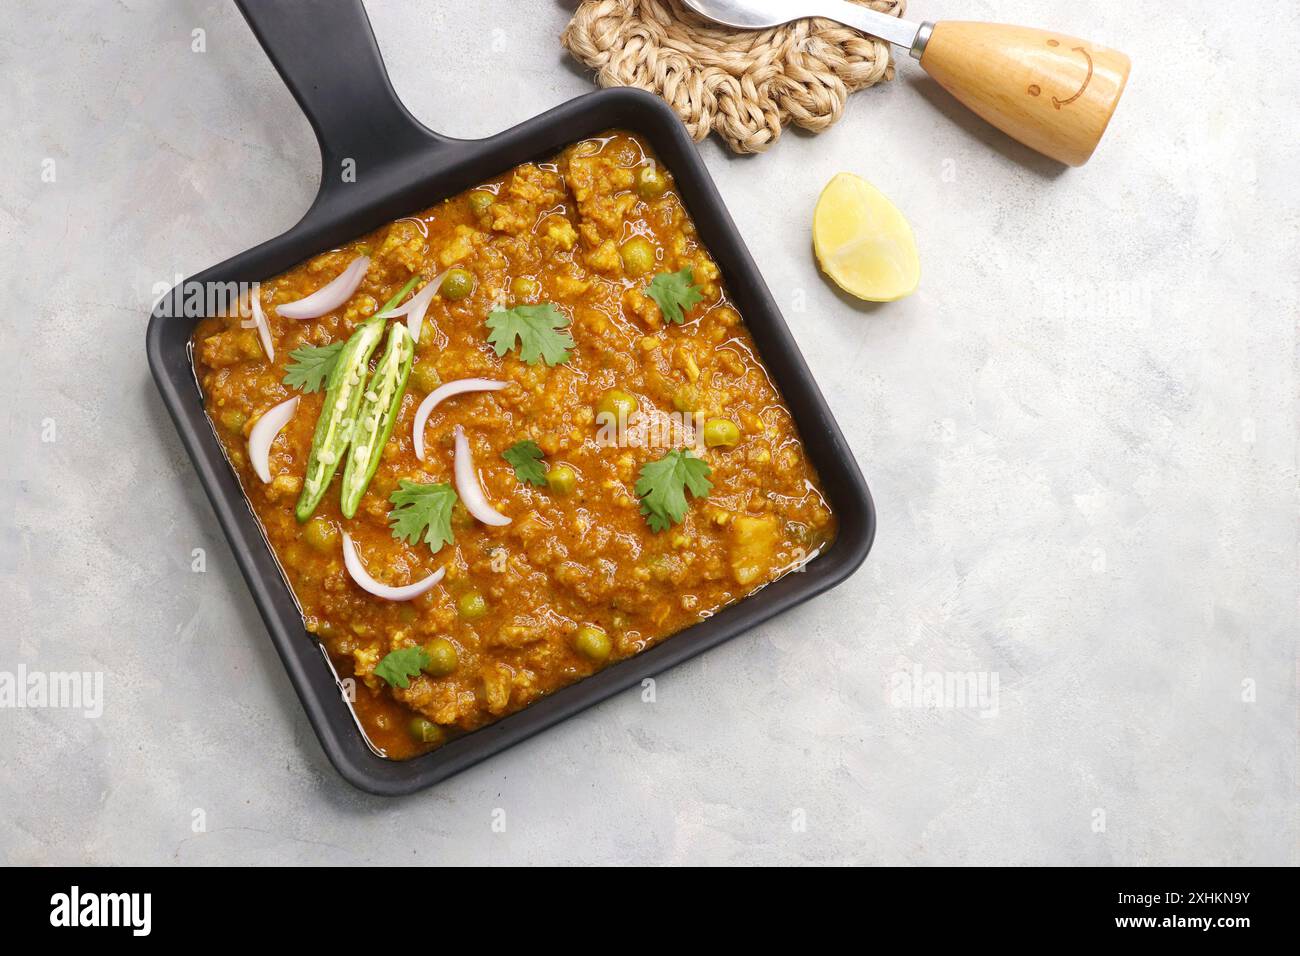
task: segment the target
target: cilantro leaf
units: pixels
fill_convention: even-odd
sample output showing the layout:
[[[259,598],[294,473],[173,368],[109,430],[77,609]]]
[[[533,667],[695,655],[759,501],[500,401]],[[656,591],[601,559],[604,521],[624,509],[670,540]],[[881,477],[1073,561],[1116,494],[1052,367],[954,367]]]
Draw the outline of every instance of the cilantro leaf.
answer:
[[[522,440],[509,447],[502,453],[502,457],[513,466],[517,479],[537,486],[546,485],[545,469],[541,461],[543,453],[537,444],[531,440]]]
[[[529,365],[535,365],[539,357],[551,366],[565,362],[569,357],[568,349],[574,347],[575,343],[566,328],[569,320],[553,303],[538,305],[519,305],[509,310],[494,310],[485,322],[490,331],[487,339],[500,357],[515,345],[516,337],[520,344],[520,358]]]
[[[308,392],[315,392],[322,387],[332,371],[345,342],[341,340],[324,346],[316,346],[306,345],[292,351],[290,355],[295,361],[286,367],[286,374],[283,380],[284,384]]]
[[[684,519],[687,503],[685,491],[689,490],[693,497],[699,498],[707,495],[713,486],[708,477],[712,472],[707,463],[685,450],[672,450],[659,460],[646,463],[640,470],[640,476],[635,486],[635,492],[641,499],[640,509],[652,531],[661,532]]]
[[[401,479],[397,490],[388,499],[396,506],[388,514],[394,537],[414,545],[422,539],[430,545],[432,553],[437,553],[443,545],[452,542],[451,513],[458,496],[449,484],[431,483],[419,483]]]
[[[676,324],[682,324],[685,320],[684,312],[703,300],[699,287],[694,284],[693,269],[688,266],[675,273],[664,273],[656,275],[648,286],[647,293],[658,305],[666,320]]]
[[[412,646],[390,652],[374,667],[374,674],[386,681],[389,685],[404,688],[408,687],[410,678],[418,675],[424,667],[430,663],[430,656],[422,647]]]

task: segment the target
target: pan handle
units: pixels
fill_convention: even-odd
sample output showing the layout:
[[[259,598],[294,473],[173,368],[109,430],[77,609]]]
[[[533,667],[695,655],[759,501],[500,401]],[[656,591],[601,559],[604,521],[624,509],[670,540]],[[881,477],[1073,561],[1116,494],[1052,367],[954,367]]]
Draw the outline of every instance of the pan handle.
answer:
[[[456,142],[429,130],[409,113],[393,89],[361,0],[234,0],[267,55],[310,122],[318,140],[322,159],[321,196],[341,185],[357,181],[418,152],[426,154],[431,146]]]

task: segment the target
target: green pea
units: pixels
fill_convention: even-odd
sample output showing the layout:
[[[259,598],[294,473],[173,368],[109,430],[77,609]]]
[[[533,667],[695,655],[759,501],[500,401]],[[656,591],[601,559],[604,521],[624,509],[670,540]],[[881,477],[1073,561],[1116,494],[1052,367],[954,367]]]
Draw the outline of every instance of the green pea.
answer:
[[[533,277],[521,276],[511,280],[511,292],[516,300],[528,300],[535,299],[541,292],[541,283]]]
[[[725,419],[711,419],[704,424],[704,440],[707,447],[730,447],[736,445],[740,439],[740,432],[738,426],[732,421]]]
[[[409,732],[416,741],[428,744],[441,744],[445,738],[445,733],[441,727],[425,718],[417,716],[411,719],[408,725]]]
[[[627,392],[620,389],[612,389],[605,392],[595,405],[595,411],[598,416],[603,416],[607,419],[620,419],[625,421],[638,410],[639,404],[636,397]]]
[[[448,301],[458,301],[465,298],[473,291],[475,283],[473,275],[467,270],[460,268],[456,268],[449,271],[444,278],[439,290],[439,294]]]
[[[648,201],[659,198],[667,190],[668,184],[666,176],[655,166],[647,166],[641,170],[637,178],[636,189],[639,196],[644,200]]]
[[[547,470],[545,477],[548,488],[555,493],[565,495],[572,493],[576,486],[577,477],[575,471],[567,465],[555,465]]]
[[[624,243],[620,249],[620,254],[626,272],[634,276],[642,275],[652,270],[655,265],[655,249],[649,240],[643,236],[633,236]]]
[[[413,367],[409,377],[410,384],[418,390],[425,392],[431,392],[442,384],[441,377],[432,363],[428,361],[417,361]]]
[[[595,661],[602,661],[608,658],[612,649],[610,638],[603,629],[590,625],[584,625],[579,628],[575,636],[574,644],[577,651],[589,659]]]
[[[230,430],[238,432],[242,430],[247,421],[247,416],[243,411],[236,409],[230,409],[221,414],[220,419],[223,426]]]
[[[312,547],[324,552],[332,551],[338,547],[339,533],[334,523],[326,518],[318,516],[309,521],[303,528],[303,536]]]
[[[469,591],[460,596],[457,603],[459,613],[464,619],[475,619],[481,617],[487,613],[488,605],[482,594],[477,591]]]
[[[491,193],[484,190],[475,190],[468,195],[468,202],[471,212],[476,216],[480,216],[484,215],[492,204],[496,201],[496,197]]]
[[[425,651],[431,660],[422,669],[431,676],[438,677],[445,676],[455,671],[458,665],[458,653],[454,644],[445,638],[436,638],[425,645]]]

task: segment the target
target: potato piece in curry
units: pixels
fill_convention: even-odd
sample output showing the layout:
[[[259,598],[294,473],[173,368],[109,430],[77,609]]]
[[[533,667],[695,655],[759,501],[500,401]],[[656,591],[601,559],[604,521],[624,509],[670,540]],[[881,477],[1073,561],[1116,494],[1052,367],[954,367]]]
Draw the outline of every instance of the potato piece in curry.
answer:
[[[313,631],[341,671],[358,679],[356,710],[374,746],[395,759],[422,753],[670,636],[751,593],[826,549],[836,525],[781,396],[772,384],[672,181],[640,138],[614,132],[576,144],[550,162],[529,163],[260,284],[275,361],[236,315],[203,320],[194,335],[194,360],[209,416]],[[308,521],[300,524],[293,514],[325,395],[284,384],[292,351],[341,343],[416,275],[420,285],[450,269],[455,279],[431,299],[392,431],[353,519],[341,517],[338,474]],[[482,492],[511,523],[496,528],[476,520],[459,500],[450,510],[448,543],[438,547],[393,536],[390,496],[407,482],[454,484],[454,429],[465,432]],[[487,319],[520,306],[558,317],[573,344],[563,362],[523,361],[523,348],[493,349]],[[661,513],[656,532],[638,489],[647,467],[672,455],[697,459],[706,484],[682,488],[680,515]],[[372,262],[348,302],[314,320],[283,319],[274,310],[324,287],[361,254]],[[445,568],[443,580],[413,601],[386,601],[360,588],[343,564],[342,533],[349,534],[369,574],[385,584],[404,585]],[[268,454],[271,482],[261,482],[250,464],[247,438],[262,414],[297,394],[301,400]],[[412,431],[417,405],[439,385],[470,377],[506,382],[503,389],[462,394],[437,404],[424,428],[425,460],[416,457]],[[422,667],[391,685],[380,662],[406,648],[420,648]]]

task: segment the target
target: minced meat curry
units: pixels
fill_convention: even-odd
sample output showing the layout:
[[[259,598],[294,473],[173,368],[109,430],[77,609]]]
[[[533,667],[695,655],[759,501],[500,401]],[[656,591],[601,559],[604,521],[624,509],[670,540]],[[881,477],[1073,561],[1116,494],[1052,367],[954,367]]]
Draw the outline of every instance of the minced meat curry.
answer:
[[[304,613],[306,628],[321,639],[338,669],[356,680],[354,708],[374,748],[395,759],[422,753],[665,639],[803,564],[828,546],[836,526],[790,416],[666,171],[637,136],[616,132],[574,145],[550,162],[530,163],[261,283],[243,313],[201,321],[193,338],[194,362],[209,416]]]

